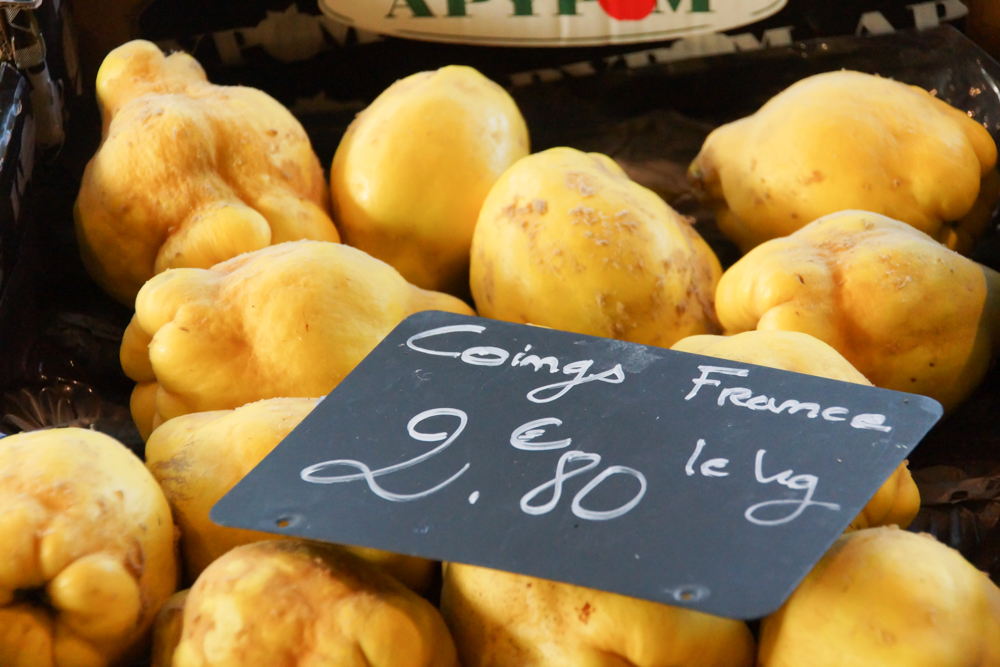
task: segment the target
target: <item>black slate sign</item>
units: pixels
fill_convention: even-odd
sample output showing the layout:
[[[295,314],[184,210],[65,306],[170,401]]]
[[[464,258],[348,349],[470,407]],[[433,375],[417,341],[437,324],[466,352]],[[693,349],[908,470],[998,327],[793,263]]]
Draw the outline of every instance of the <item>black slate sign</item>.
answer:
[[[423,312],[407,318],[257,467],[213,508],[211,518],[221,524],[507,570],[742,619],[758,618],[774,612],[942,414],[940,405],[929,398],[619,341],[447,313]]]

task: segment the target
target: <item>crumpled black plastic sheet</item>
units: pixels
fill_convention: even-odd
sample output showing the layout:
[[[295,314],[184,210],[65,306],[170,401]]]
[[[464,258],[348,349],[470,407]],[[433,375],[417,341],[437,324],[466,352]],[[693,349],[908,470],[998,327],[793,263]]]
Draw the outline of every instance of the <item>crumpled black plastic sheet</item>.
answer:
[[[988,573],[993,581],[1000,582],[1000,465],[967,464],[963,466],[938,465],[915,471],[913,475],[921,494],[921,510],[910,530],[930,533],[939,540],[958,550],[979,569]]]

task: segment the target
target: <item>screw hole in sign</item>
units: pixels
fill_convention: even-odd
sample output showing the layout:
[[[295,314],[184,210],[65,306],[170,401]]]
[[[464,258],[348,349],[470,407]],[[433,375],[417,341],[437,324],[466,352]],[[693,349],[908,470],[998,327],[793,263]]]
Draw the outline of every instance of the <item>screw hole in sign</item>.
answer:
[[[666,589],[663,591],[672,596],[676,602],[697,602],[706,598],[710,595],[710,591],[706,587],[695,584],[683,585],[673,589]]]
[[[286,528],[290,526],[292,522],[290,518],[286,517],[281,517],[276,521],[276,525],[280,528]]]
[[[656,5],[656,0],[599,0],[599,3],[603,10],[611,17],[620,21],[637,21],[646,18],[654,9]]]

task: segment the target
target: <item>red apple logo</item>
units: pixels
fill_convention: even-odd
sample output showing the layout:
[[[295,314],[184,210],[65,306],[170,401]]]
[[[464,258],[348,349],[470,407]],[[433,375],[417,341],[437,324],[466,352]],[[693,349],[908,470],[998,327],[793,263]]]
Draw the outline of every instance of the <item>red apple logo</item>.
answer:
[[[656,5],[656,0],[599,0],[599,4],[608,15],[615,19],[622,21],[630,20],[635,21],[643,19],[651,13]]]

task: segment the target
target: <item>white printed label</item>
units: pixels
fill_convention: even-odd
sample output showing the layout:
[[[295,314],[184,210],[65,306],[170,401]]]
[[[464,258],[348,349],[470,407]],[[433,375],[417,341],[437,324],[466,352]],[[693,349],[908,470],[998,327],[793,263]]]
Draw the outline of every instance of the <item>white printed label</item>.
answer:
[[[320,0],[319,6],[326,16],[361,30],[410,39],[509,46],[553,46],[592,45],[667,40],[700,34],[720,32],[759,21],[778,12],[786,5],[787,0],[363,0]]]

